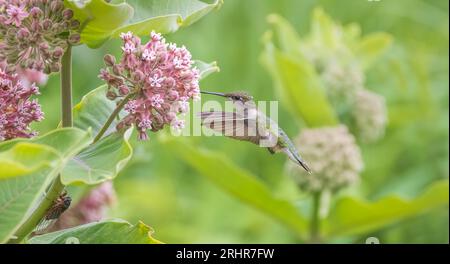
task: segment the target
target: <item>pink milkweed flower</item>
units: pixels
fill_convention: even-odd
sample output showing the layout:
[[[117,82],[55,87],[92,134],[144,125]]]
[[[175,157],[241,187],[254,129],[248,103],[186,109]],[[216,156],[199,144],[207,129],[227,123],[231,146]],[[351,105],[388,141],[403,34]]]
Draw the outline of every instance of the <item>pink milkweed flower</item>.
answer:
[[[133,98],[127,102],[124,109],[127,114],[119,123],[116,128],[120,129],[134,125],[138,131],[138,138],[145,141],[148,137],[147,131],[151,130],[155,132],[160,130],[167,124],[178,130],[183,128],[184,122],[175,118],[179,114],[186,113],[189,109],[188,100],[198,98],[200,94],[199,85],[199,71],[194,67],[191,54],[184,46],[179,48],[174,44],[167,44],[164,38],[158,33],[152,32],[148,43],[141,44],[141,39],[129,32],[120,34],[123,43],[121,60],[116,60],[111,54],[104,57],[106,67],[101,70],[99,77],[108,84],[108,98],[115,100],[121,100],[131,94]]]
[[[67,47],[78,43],[80,39],[80,35],[77,31],[80,25],[79,21],[73,19],[74,14],[73,11],[64,7],[64,0],[4,0],[0,2],[0,60],[6,60],[9,65],[18,66],[25,69],[33,69],[38,71],[47,73],[58,72],[61,66],[61,59]]]
[[[5,21],[4,23],[7,24],[13,24],[17,27],[21,26],[23,20],[27,17],[28,17],[29,13],[24,10],[26,5],[22,4],[19,6],[17,6],[13,4],[9,4],[6,10],[8,17]]]
[[[44,115],[36,98],[31,100],[31,96],[39,94],[39,89],[34,83],[29,86],[25,86],[20,79],[18,74],[9,72],[5,69],[0,67],[0,141],[21,137],[28,138],[37,134],[29,128],[30,123],[43,120]]]

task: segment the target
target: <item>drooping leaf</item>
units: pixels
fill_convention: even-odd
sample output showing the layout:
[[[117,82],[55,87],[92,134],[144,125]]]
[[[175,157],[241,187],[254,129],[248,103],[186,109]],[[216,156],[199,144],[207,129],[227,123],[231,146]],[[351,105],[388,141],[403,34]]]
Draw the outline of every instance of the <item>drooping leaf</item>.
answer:
[[[129,24],[117,29],[113,34],[113,36],[118,37],[121,32],[126,32],[131,31],[138,35],[148,35],[152,30],[163,33],[170,33],[175,31],[182,27],[186,27],[194,23],[213,10],[220,8],[224,0],[214,0],[214,2],[210,4],[197,0],[129,0],[126,2],[135,8],[135,14]]]
[[[66,185],[79,183],[90,184],[97,184],[107,180],[113,179],[127,163],[131,157],[133,151],[131,146],[128,141],[130,136],[131,130],[123,134],[115,131],[116,129],[117,119],[110,126],[102,139],[86,148],[68,162],[67,166],[63,169],[61,180]],[[94,137],[98,133],[116,107],[114,102],[106,98],[106,93],[107,87],[104,85],[93,90],[83,97],[80,103],[75,106],[73,111],[74,119],[74,126],[83,129],[92,128]]]
[[[63,168],[66,162],[81,149],[86,146],[89,142],[90,137],[88,132],[73,128],[64,128],[55,130],[40,137],[32,139],[18,139],[0,143],[0,242],[4,242],[10,239],[18,227],[25,219],[30,212],[37,201],[41,198],[44,191],[50,182]]]
[[[162,33],[170,33],[194,23],[213,10],[220,7],[223,1],[217,0],[210,4],[197,0],[129,0],[123,3],[116,4],[107,2],[103,0],[97,0],[83,1],[80,5],[80,1],[70,0],[65,0],[66,6],[74,10],[75,18],[79,20],[83,27],[81,33],[81,42],[86,44],[92,48],[96,48],[100,46],[111,37],[117,37],[123,32],[131,31],[137,35],[147,35],[153,30]]]
[[[72,244],[76,243],[83,244],[161,244],[161,242],[152,237],[153,229],[140,221],[136,225],[132,225],[125,220],[117,219],[113,219],[105,221],[87,224],[75,227],[34,237],[29,240],[28,243],[33,244]]]
[[[300,237],[305,235],[307,228],[307,222],[295,206],[287,201],[275,197],[271,192],[267,186],[260,181],[251,173],[240,168],[222,154],[197,147],[191,145],[182,139],[165,138],[163,135],[162,140],[165,144],[165,146],[169,147],[174,154],[197,170],[200,174],[210,180],[219,187],[244,203],[261,211],[267,215],[277,220],[292,230]]]
[[[330,215],[325,224],[325,236],[334,236],[353,235],[370,232],[405,219],[411,217],[421,214],[433,209],[443,206],[448,205],[449,201],[449,183],[447,179],[433,184],[421,195],[415,199],[409,200],[393,195],[385,197],[375,202],[369,202],[350,197],[341,198],[337,203],[335,207],[330,213]]]
[[[94,144],[88,147],[69,161],[63,171],[61,180],[65,185],[82,183],[91,185],[100,183],[109,180],[111,180],[123,169],[130,159],[132,155],[132,147],[128,141],[132,130],[130,129],[123,135],[117,133],[113,133],[103,138]]]
[[[65,0],[65,5],[74,11],[74,17],[79,20],[82,26],[81,37],[81,42],[92,48],[98,47],[111,37],[111,34],[118,28],[124,25],[133,15],[133,8],[129,5],[125,3],[112,4],[102,0],[78,1],[76,0]]]

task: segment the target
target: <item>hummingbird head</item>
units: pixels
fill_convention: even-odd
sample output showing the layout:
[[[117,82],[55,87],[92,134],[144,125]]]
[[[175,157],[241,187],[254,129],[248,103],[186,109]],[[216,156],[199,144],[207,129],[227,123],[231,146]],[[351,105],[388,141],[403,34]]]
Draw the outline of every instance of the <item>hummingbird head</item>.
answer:
[[[251,101],[253,101],[253,97],[247,93],[245,92],[239,91],[235,92],[225,93],[213,92],[201,91],[201,93],[215,95],[225,97],[233,101],[240,101],[244,103]]]

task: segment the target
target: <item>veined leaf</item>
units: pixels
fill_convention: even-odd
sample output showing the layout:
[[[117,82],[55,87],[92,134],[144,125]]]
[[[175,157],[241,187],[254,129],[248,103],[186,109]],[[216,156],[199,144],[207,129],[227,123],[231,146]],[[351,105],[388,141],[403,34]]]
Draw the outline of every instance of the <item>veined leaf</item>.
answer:
[[[97,184],[107,180],[113,179],[127,163],[131,157],[133,151],[131,146],[128,142],[131,130],[124,134],[114,131],[118,120],[114,120],[102,139],[86,148],[68,162],[67,166],[63,169],[61,180],[66,185],[79,183],[90,184]],[[83,129],[93,128],[93,135],[96,135],[114,110],[116,106],[114,102],[106,98],[107,85],[103,85],[93,90],[83,97],[81,101],[74,108],[74,126]]]
[[[83,183],[91,185],[100,183],[115,178],[119,172],[123,169],[130,159],[133,152],[131,145],[128,141],[132,131],[130,128],[124,135],[117,133],[113,133],[103,138],[94,144],[88,147],[69,161],[63,171],[61,180],[64,185]]]
[[[136,225],[132,225],[125,220],[117,219],[113,219],[105,221],[87,224],[75,227],[34,237],[29,240],[28,243],[33,244],[71,244],[75,243],[84,244],[161,244],[161,242],[152,237],[153,229],[140,221]]]
[[[65,0],[65,5],[73,10],[75,18],[79,20],[82,26],[81,37],[81,42],[92,48],[96,48],[100,46],[111,37],[117,37],[123,32],[131,31],[137,35],[147,35],[153,30],[162,33],[170,33],[194,23],[213,10],[220,7],[224,0],[215,0],[215,3],[210,4],[197,0],[129,0],[125,2],[116,4],[108,3],[103,0],[77,1],[75,0]]]
[[[423,194],[416,198],[411,200],[407,200],[394,195],[385,197],[375,202],[369,202],[350,197],[341,198],[337,203],[335,207],[330,213],[329,217],[324,224],[325,236],[333,236],[354,235],[373,231],[407,218],[421,214],[438,207],[448,205],[449,199],[449,184],[448,180],[443,180],[432,184]]]
[[[113,31],[125,24],[128,20],[132,18],[134,12],[132,7],[126,3],[112,4],[102,0],[91,0],[87,1],[69,0],[65,0],[65,5],[74,11],[74,17],[79,20],[82,26],[81,37],[81,42],[92,48],[95,48],[100,46],[111,37]]]
[[[261,211],[271,217],[277,220],[294,231],[297,235],[301,237],[305,235],[307,228],[307,222],[295,206],[287,201],[274,197],[269,188],[260,181],[255,176],[232,163],[229,159],[219,153],[193,146],[182,139],[167,139],[163,137],[163,142],[169,147],[173,153],[193,167],[203,176],[210,180],[219,187],[245,203]]]
[[[182,27],[188,26],[194,23],[213,10],[219,8],[222,4],[224,0],[215,0],[211,5],[204,2],[197,0],[127,0],[127,3],[134,7],[136,12],[133,18],[128,25],[118,28],[113,34],[114,37],[118,37],[120,33],[130,31],[138,35],[148,35],[153,30],[163,33],[170,33],[175,31]]]
[[[63,168],[66,162],[81,149],[85,147],[89,142],[90,137],[88,132],[73,128],[64,128],[55,130],[40,137],[29,139],[19,139],[7,141],[0,144],[0,243],[9,240],[20,225],[26,218],[36,203],[41,197],[49,183]]]

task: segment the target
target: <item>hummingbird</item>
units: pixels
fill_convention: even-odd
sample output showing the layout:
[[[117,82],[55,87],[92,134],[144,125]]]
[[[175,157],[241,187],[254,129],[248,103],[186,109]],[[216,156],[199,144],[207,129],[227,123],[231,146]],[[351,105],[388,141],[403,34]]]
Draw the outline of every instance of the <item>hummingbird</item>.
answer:
[[[232,112],[221,112],[217,111],[207,112],[201,112],[197,115],[202,119],[202,125],[233,139],[250,142],[254,144],[266,147],[271,154],[282,152],[286,154],[290,160],[299,165],[311,175],[311,170],[307,164],[299,154],[293,143],[284,131],[279,127],[277,123],[272,120],[263,113],[257,109],[252,96],[245,92],[235,92],[225,93],[201,91],[201,93],[206,94],[220,96],[232,101],[236,111]]]

